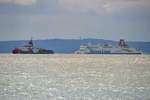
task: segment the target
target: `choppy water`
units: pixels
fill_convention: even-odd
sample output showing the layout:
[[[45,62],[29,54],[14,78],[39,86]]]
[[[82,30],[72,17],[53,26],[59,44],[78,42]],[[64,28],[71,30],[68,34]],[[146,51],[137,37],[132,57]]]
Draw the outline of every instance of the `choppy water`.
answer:
[[[0,100],[150,100],[150,55],[58,55],[19,55],[5,54],[1,54],[0,57]]]

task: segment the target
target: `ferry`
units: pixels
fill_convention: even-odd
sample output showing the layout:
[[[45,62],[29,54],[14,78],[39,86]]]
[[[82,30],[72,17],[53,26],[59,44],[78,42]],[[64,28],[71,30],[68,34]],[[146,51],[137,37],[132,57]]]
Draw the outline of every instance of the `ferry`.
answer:
[[[128,44],[127,45],[123,39],[120,39],[119,43],[118,41],[118,46],[114,46],[110,44],[98,45],[93,45],[89,42],[88,44],[81,44],[79,49],[76,51],[75,50],[75,54],[142,54],[142,51],[139,49],[132,47],[131,48]]]

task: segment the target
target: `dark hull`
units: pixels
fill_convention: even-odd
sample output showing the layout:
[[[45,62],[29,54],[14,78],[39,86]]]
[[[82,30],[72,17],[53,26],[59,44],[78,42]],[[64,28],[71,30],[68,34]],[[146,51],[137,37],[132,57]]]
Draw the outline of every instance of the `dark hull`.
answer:
[[[40,51],[36,53],[33,54],[54,54],[53,50],[43,50],[41,51]]]
[[[24,51],[26,52],[22,51],[20,52],[16,51],[12,51],[13,54],[53,54],[55,53],[51,50],[46,50],[44,51],[35,52],[29,51]]]

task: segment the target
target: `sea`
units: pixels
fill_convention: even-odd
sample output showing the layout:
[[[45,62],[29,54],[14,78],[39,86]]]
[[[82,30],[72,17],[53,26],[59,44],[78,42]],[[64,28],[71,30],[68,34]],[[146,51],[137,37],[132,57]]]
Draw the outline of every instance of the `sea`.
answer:
[[[88,55],[66,54],[52,54],[54,55],[48,54],[43,55],[41,54],[37,55],[29,54],[24,55],[22,54],[15,55],[13,54],[0,54],[0,100],[150,100],[150,55]]]

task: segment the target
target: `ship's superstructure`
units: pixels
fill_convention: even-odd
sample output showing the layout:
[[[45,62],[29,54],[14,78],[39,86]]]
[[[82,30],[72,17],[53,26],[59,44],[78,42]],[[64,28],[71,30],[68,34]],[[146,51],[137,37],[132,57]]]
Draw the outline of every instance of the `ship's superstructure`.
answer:
[[[13,54],[53,54],[54,53],[53,50],[47,50],[42,48],[34,47],[33,44],[32,37],[28,44],[25,44],[24,46],[17,48],[15,47],[12,51]]]
[[[79,51],[78,49],[75,53],[78,54],[142,54],[142,51],[138,49],[131,47],[128,46],[123,39],[121,39],[118,44],[118,46],[114,46],[109,44],[99,45],[92,45],[91,43],[85,44],[80,45]]]

